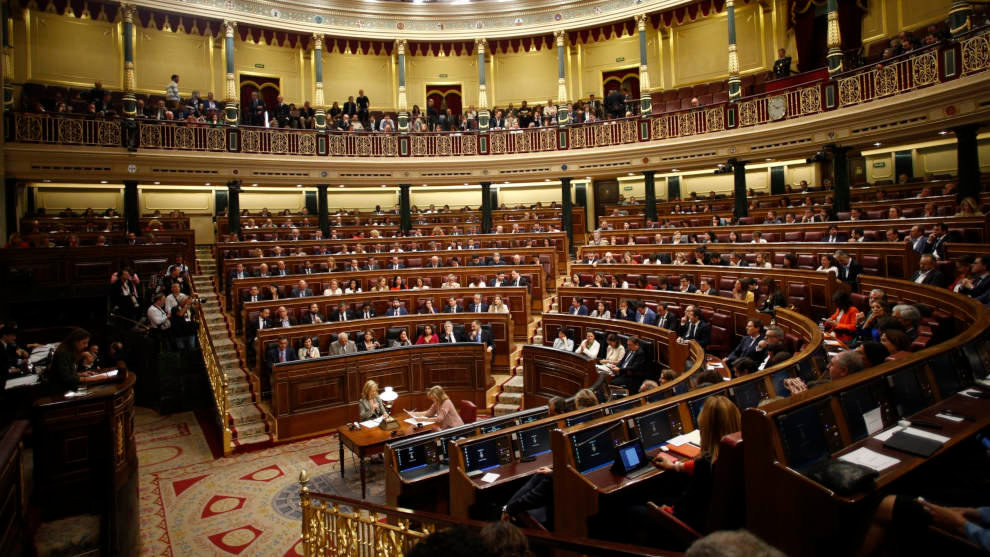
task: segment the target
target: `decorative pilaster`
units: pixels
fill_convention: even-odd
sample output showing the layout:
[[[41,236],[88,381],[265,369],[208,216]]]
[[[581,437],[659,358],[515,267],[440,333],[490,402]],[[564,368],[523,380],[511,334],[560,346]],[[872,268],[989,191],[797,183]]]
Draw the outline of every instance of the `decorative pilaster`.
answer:
[[[242,182],[239,180],[233,180],[226,183],[228,190],[228,221],[229,233],[235,235],[238,239],[241,238],[241,231],[240,212],[239,197],[242,187]]]
[[[14,65],[13,64],[13,51],[10,34],[10,20],[8,2],[2,3],[2,63],[3,85],[3,111],[10,111],[13,107],[13,95],[14,91],[12,86]]]
[[[832,162],[832,174],[834,186],[833,197],[833,209],[837,212],[844,212],[850,210],[851,193],[850,192],[850,180],[848,166],[848,157],[849,147],[842,147],[833,145],[827,148],[831,154]]]
[[[314,123],[314,128],[318,131],[322,132],[326,130],[326,114],[325,99],[323,87],[323,63],[322,56],[324,37],[322,33],[313,33],[313,39],[314,75],[315,79],[314,102],[315,106]]]
[[[842,72],[844,68],[843,59],[843,55],[841,47],[841,34],[838,16],[837,0],[828,0],[827,5],[828,14],[827,15],[827,63],[828,71],[830,76]]]
[[[408,133],[409,129],[409,122],[408,103],[406,90],[405,69],[407,41],[404,39],[398,39],[396,43],[398,74],[398,131],[401,133]]]
[[[235,79],[234,48],[234,35],[236,26],[236,22],[230,21],[224,21],[223,26],[225,33],[225,53],[226,63],[225,86],[225,122],[231,126],[237,126],[239,121],[239,106],[237,100],[237,85]]]
[[[134,43],[134,29],[133,20],[136,9],[132,4],[121,4],[121,11],[123,34],[124,93],[122,100],[124,118],[129,121],[135,119],[137,105],[135,93],[136,83],[133,47]]]
[[[734,217],[739,218],[748,217],[748,194],[745,169],[746,162],[733,159],[729,159],[728,164],[732,167],[734,180]]]
[[[557,113],[558,125],[565,125],[569,123],[569,114],[567,106],[566,73],[566,58],[567,54],[566,45],[566,36],[564,30],[558,30],[554,32],[556,42],[558,59],[558,101]]]
[[[647,19],[646,14],[640,14],[635,17],[639,36],[640,58],[640,107],[641,115],[648,116],[652,111],[652,99],[650,93],[651,88],[650,83],[648,65],[647,32],[646,27]]]
[[[411,220],[410,195],[411,184],[399,184],[400,193],[399,197],[400,213],[400,232],[404,235],[409,234],[412,225]]]
[[[655,171],[651,170],[643,171],[644,179],[644,191],[645,215],[646,219],[656,222],[657,218],[657,208],[655,182]]]
[[[573,222],[572,199],[571,185],[572,177],[561,177],[561,221],[567,236],[569,253],[574,252],[573,231]]]
[[[728,69],[729,77],[728,84],[729,98],[730,102],[734,102],[741,98],[741,81],[739,71],[739,65],[736,42],[735,14],[734,7],[734,0],[726,0],[728,31]]]
[[[971,19],[972,11],[972,6],[970,2],[966,0],[954,0],[951,6],[949,14],[949,25],[951,35],[955,38],[969,31],[972,27]]]
[[[488,107],[489,105],[487,96],[486,75],[485,67],[486,57],[485,53],[487,42],[485,38],[476,38],[475,43],[478,55],[479,85],[478,116],[479,131],[483,133],[488,132],[490,125],[490,113]]]
[[[481,223],[481,234],[487,234],[492,232],[492,211],[493,209],[491,201],[491,181],[480,181],[482,197],[481,210],[482,214]]]

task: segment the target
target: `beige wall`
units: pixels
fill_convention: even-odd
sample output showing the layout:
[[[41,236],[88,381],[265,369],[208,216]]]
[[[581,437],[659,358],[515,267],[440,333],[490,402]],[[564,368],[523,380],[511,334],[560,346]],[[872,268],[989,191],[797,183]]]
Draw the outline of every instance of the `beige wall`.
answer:
[[[119,89],[123,87],[122,48],[119,25],[102,21],[85,20],[35,11],[25,12],[26,24],[26,40],[22,43],[26,48],[23,69],[24,80],[57,83],[79,87],[92,87],[95,80],[101,80],[106,88]],[[19,27],[24,33],[25,27]]]
[[[631,36],[626,36],[606,41],[595,42],[582,45],[580,50],[581,68],[579,97],[585,99],[591,94],[595,94],[600,100],[603,95],[603,87],[602,78],[603,72],[627,68],[633,71],[637,71],[639,64],[639,50],[638,33]],[[551,73],[548,78],[552,79],[556,73]],[[533,76],[538,79],[544,76]]]
[[[372,210],[378,205],[387,210],[395,206],[398,202],[398,191],[394,188],[329,188],[328,193],[328,206],[331,211],[338,208],[358,208],[364,210]]]
[[[301,104],[306,100],[312,100],[310,83],[303,83],[304,62],[301,49],[258,44],[250,42],[235,41],[235,70],[237,74],[237,83],[241,83],[241,75],[246,74],[267,77],[276,77],[280,79],[280,88],[285,102]],[[258,68],[255,64],[262,64],[264,68]]]
[[[215,83],[216,63],[214,57],[213,42],[210,37],[178,32],[160,31],[153,28],[143,28],[137,26],[135,36],[135,65],[136,87],[139,92],[159,94],[163,94],[173,73],[180,75],[180,94],[187,95],[198,89],[204,98],[211,89],[219,99],[222,95],[222,90],[216,90],[211,85]],[[169,64],[162,64],[166,59]]]
[[[888,38],[896,34],[901,30],[915,30],[945,19],[952,4],[952,0],[868,0],[868,12],[864,17],[862,27],[862,41],[867,44]]]
[[[494,92],[494,105],[503,107],[513,102],[517,107],[523,99],[532,104],[545,104],[547,99],[557,99],[557,52],[555,48],[542,50],[535,52],[524,52],[495,55],[493,61],[494,67],[493,80],[496,85]]]
[[[864,152],[864,157],[866,164],[867,181],[872,182],[880,180],[896,180],[894,162],[894,152],[908,150],[912,151],[913,172],[916,177],[935,174],[957,174],[957,152],[955,139],[945,139],[920,144],[885,147]],[[990,172],[990,134],[981,134],[978,139],[978,153],[981,172]]]
[[[372,109],[391,108],[396,106],[397,84],[395,80],[393,58],[385,55],[363,55],[345,54],[335,51],[331,53],[323,53],[324,96],[328,106],[337,100],[342,106],[349,95],[358,96],[358,89],[363,88],[371,103]],[[309,93],[309,99],[315,98],[313,93]]]
[[[499,204],[504,203],[511,206],[516,204],[531,205],[541,201],[544,205],[554,201],[561,202],[561,186],[559,181],[523,186],[499,186],[498,195]]]
[[[460,84],[463,97],[461,104],[465,107],[478,104],[479,81],[476,56],[453,56],[437,57],[431,56],[406,56],[406,84],[408,101],[410,110],[414,104],[420,106],[425,114],[427,85],[443,85]]]

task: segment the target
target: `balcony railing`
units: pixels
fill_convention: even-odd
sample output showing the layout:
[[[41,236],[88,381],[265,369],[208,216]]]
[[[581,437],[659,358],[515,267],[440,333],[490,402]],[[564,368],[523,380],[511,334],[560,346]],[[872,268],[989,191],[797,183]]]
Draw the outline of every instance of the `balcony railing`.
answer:
[[[984,27],[956,40],[918,50],[831,78],[724,103],[661,114],[563,126],[480,132],[377,133],[274,129],[247,126],[231,127],[139,120],[137,137],[129,142],[138,149],[203,151],[314,157],[392,158],[397,157],[451,157],[489,155],[510,155],[596,148],[708,134],[803,117],[883,99],[990,69],[990,30]],[[122,146],[126,130],[119,121],[20,113],[15,115],[13,141],[23,143],[99,146]]]

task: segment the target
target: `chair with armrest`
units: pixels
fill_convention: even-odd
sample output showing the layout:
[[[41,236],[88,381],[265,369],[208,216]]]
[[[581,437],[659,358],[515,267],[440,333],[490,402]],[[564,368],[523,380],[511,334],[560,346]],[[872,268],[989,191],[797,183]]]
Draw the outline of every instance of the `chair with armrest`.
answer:
[[[471,401],[461,399],[458,412],[464,424],[473,423],[477,420],[477,406]]]

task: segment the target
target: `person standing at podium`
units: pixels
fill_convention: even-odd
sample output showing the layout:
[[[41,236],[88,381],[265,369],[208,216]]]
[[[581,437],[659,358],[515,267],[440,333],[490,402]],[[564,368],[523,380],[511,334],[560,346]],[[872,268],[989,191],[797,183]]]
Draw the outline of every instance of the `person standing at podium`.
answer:
[[[363,386],[361,398],[359,401],[360,420],[364,421],[380,417],[384,415],[384,405],[378,394],[378,387],[376,382],[372,380],[368,380]]]
[[[71,331],[67,337],[61,342],[54,352],[50,366],[45,371],[42,377],[42,381],[46,386],[51,395],[62,395],[68,391],[72,391],[79,387],[80,383],[94,382],[96,378],[86,377],[80,377],[77,372],[77,366],[82,357],[91,337],[89,332],[80,328]]]

